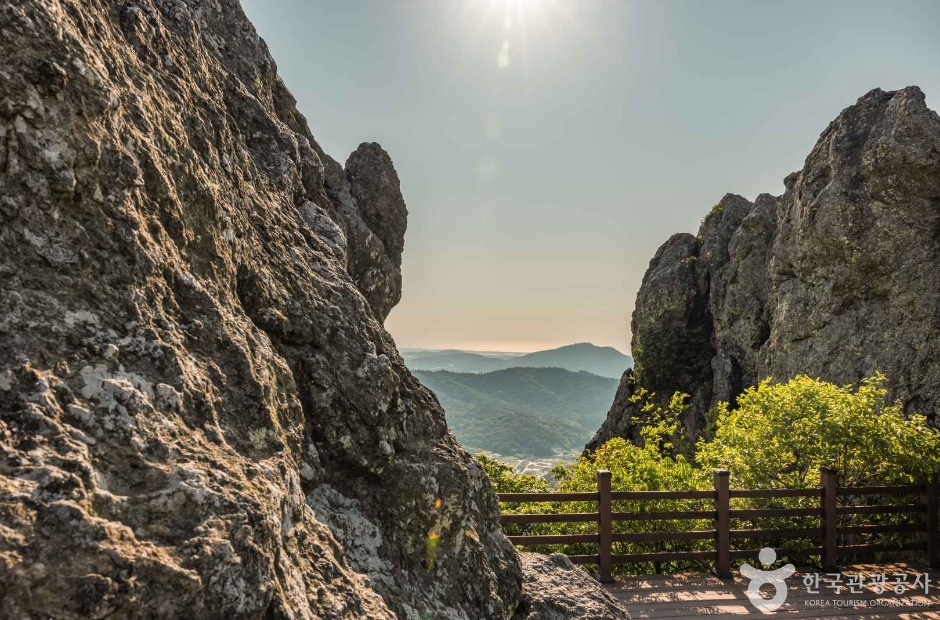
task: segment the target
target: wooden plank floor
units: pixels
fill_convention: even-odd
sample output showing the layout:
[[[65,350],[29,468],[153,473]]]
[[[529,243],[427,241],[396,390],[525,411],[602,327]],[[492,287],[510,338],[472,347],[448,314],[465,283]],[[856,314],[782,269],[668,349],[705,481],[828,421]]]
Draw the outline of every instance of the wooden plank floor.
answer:
[[[843,574],[865,574],[865,583],[861,593],[849,593],[845,587],[838,595],[821,583],[816,594],[808,593],[803,583],[803,573],[820,572],[813,569],[806,569],[787,579],[788,593],[786,604],[773,613],[762,613],[752,606],[746,595],[748,581],[736,573],[734,578],[723,580],[709,574],[699,573],[618,577],[616,583],[605,585],[606,589],[623,603],[633,618],[665,618],[679,620],[701,616],[737,618],[821,618],[855,620],[894,619],[940,619],[940,571],[931,574],[923,564],[894,564],[882,565],[859,564],[843,568]],[[901,595],[889,590],[879,596],[870,582],[875,574],[885,573],[890,587],[893,573],[929,573],[930,589],[925,596],[922,587],[912,588],[914,576],[909,578],[909,588]]]

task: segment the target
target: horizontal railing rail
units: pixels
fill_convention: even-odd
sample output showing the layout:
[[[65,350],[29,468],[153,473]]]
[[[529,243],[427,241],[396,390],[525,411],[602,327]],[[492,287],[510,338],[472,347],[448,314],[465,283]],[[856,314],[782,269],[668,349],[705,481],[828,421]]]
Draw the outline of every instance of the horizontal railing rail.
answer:
[[[820,488],[798,489],[730,489],[728,471],[715,470],[713,490],[677,491],[611,491],[611,472],[598,471],[598,492],[499,493],[500,504],[579,502],[595,503],[597,511],[547,514],[507,513],[499,517],[503,526],[525,526],[549,523],[597,524],[597,532],[564,534],[524,534],[507,536],[513,544],[521,546],[566,545],[595,545],[597,554],[572,554],[568,556],[573,563],[597,565],[599,579],[609,581],[614,564],[681,562],[685,561],[712,562],[717,576],[731,577],[731,560],[757,557],[762,549],[732,549],[732,541],[804,541],[812,546],[778,547],[777,551],[791,558],[819,558],[823,571],[837,572],[840,559],[884,552],[925,552],[930,567],[940,567],[940,516],[938,512],[938,492],[940,480],[936,474],[926,485],[839,487],[835,470],[822,469]],[[670,522],[711,521],[711,528],[674,531],[614,532],[613,524],[629,522]],[[659,500],[711,502],[711,507],[701,510],[657,510],[614,511],[613,502],[655,502]],[[614,553],[614,543],[674,543],[683,541],[713,541],[713,549],[643,551],[634,553]],[[818,502],[817,506],[792,508],[731,508],[731,499],[771,500],[782,498],[807,498]],[[755,521],[770,518],[804,519],[802,527],[732,528],[731,521]],[[855,537],[868,537],[874,534],[917,535],[918,541],[887,544],[858,543]],[[912,515],[916,521],[906,523],[852,522],[852,517],[879,517],[885,515]],[[917,503],[890,504],[872,503],[874,496],[917,496]],[[853,498],[864,498],[866,503],[838,505],[839,498],[844,502]]]

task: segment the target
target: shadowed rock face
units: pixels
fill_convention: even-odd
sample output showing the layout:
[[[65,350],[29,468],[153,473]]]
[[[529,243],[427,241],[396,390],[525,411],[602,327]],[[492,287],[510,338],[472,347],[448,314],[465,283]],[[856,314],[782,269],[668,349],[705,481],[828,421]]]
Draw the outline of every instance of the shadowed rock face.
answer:
[[[345,170],[337,163],[326,156],[325,190],[329,196],[334,220],[340,222],[348,245],[346,268],[357,287],[367,300],[380,322],[384,322],[393,307],[400,301],[402,288],[401,263],[407,219],[407,210],[400,190],[399,181],[389,155],[377,143],[364,143],[347,158]]]
[[[342,168],[321,151],[280,78],[266,48],[234,0],[137,0],[28,0],[0,5],[0,445],[0,617],[403,618],[507,618],[523,599],[520,559],[497,525],[497,504],[483,472],[447,431],[440,404],[407,370],[381,322],[401,296],[400,262],[407,214],[391,159],[377,144],[361,145]]]
[[[940,240],[940,117],[926,107],[924,95],[916,86],[893,92],[871,91],[841,113],[822,134],[801,171],[787,176],[783,196],[760,195],[753,204],[738,196],[726,195],[705,219],[697,237],[676,234],[659,249],[643,279],[632,321],[636,374],[625,375],[608,418],[588,447],[590,451],[613,436],[636,437],[631,418],[638,413],[628,399],[638,385],[656,391],[662,399],[678,390],[692,395],[686,425],[694,435],[702,432],[705,412],[720,401],[733,401],[742,389],[767,377],[782,381],[801,373],[839,383],[853,383],[879,369],[890,378],[892,397],[901,399],[908,408],[932,415],[940,408]]]
[[[521,553],[521,558],[525,572],[524,599],[514,620],[556,620],[570,618],[581,620],[629,620],[630,616],[622,605],[611,595],[598,587],[592,578],[573,564],[566,556],[558,554],[547,556],[531,553]]]

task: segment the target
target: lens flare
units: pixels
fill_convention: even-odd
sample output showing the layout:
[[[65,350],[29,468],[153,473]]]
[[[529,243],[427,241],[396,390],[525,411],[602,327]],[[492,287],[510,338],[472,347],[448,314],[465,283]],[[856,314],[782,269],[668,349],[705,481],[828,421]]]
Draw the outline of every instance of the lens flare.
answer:
[[[428,570],[432,570],[434,566],[439,545],[441,540],[439,531],[431,530],[426,539],[426,558],[425,565]]]
[[[502,47],[497,57],[497,66],[501,69],[508,67],[510,63],[510,42],[507,40],[503,42]]]

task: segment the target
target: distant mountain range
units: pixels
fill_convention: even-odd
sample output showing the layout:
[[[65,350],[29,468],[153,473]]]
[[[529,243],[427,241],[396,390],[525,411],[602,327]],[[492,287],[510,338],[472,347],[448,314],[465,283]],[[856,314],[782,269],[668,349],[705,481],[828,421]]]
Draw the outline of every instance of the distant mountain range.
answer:
[[[623,354],[611,347],[599,347],[589,343],[579,343],[554,349],[523,354],[500,352],[476,352],[457,350],[402,349],[401,353],[407,366],[412,370],[443,370],[462,373],[481,373],[518,367],[533,368],[559,368],[575,372],[584,371],[603,377],[619,379],[625,370],[633,364],[633,358]]]
[[[513,368],[478,374],[437,371],[412,370],[416,377],[436,394],[445,410],[449,426],[463,445],[472,450],[481,449],[503,455],[522,457],[546,457],[578,452],[591,437],[604,419],[617,390],[618,380],[583,372],[573,372],[559,368]]]

